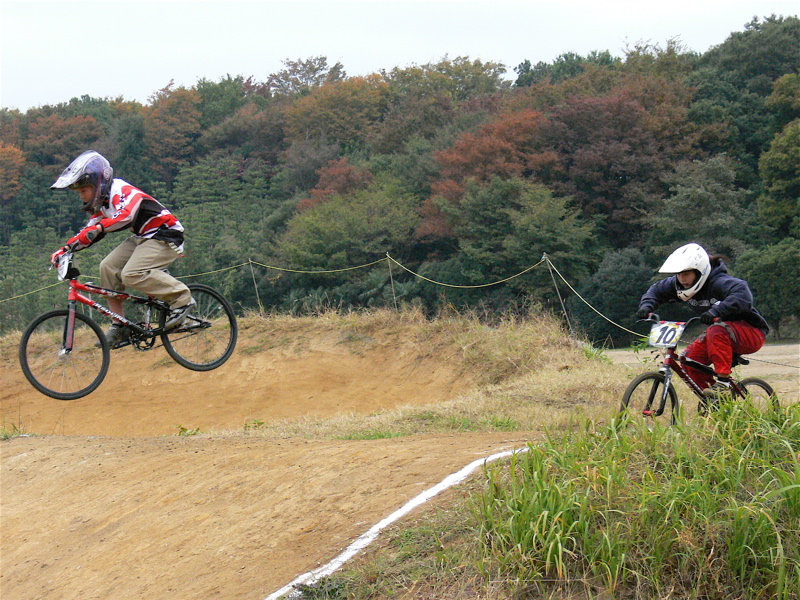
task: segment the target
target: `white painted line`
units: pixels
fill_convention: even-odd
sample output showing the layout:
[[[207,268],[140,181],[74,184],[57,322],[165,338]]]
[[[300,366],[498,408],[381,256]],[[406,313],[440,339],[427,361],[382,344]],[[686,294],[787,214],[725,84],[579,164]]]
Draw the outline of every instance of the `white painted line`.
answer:
[[[414,509],[448,488],[461,482],[477,468],[487,463],[513,455],[514,453],[527,451],[527,447],[517,450],[511,450],[498,453],[472,462],[457,472],[450,475],[436,485],[423,492],[396,511],[375,525],[359,537],[343,552],[327,564],[300,576],[282,588],[268,596],[265,600],[277,600],[289,594],[288,598],[296,598],[301,594],[293,589],[296,585],[312,583],[323,577],[330,575],[340,568],[344,563],[375,540],[381,530],[399,519]]]

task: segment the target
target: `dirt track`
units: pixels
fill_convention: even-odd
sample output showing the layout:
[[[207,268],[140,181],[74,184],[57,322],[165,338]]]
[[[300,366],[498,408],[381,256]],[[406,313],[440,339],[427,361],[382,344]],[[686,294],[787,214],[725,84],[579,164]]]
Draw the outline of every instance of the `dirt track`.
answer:
[[[3,600],[33,599],[186,598],[263,599],[298,576],[333,559],[357,536],[411,499],[471,461],[495,451],[524,445],[524,436],[492,435],[408,438],[344,443],[236,437],[226,438],[181,437],[140,439],[55,437],[19,438],[3,443],[2,594]]]
[[[37,436],[2,441],[0,596],[3,600],[168,598],[175,599],[262,599],[305,572],[334,558],[358,535],[421,492],[477,458],[524,445],[530,436],[524,433],[470,434],[410,437],[369,441],[321,441],[246,436],[242,432],[245,421],[373,411],[402,403],[427,403],[453,397],[473,385],[468,375],[439,348],[393,340],[346,348],[337,339],[313,340],[301,357],[293,348],[259,349],[245,338],[230,364],[211,374],[190,373],[155,354],[115,353],[108,379],[95,394],[83,400],[65,403],[45,398],[32,390],[9,358],[0,377],[0,407],[4,424],[12,423]],[[175,437],[176,425],[208,431],[235,430],[236,434]],[[787,388],[797,390],[797,371],[789,369],[784,381]],[[796,344],[786,354],[797,365]],[[155,382],[171,381],[169,393]]]

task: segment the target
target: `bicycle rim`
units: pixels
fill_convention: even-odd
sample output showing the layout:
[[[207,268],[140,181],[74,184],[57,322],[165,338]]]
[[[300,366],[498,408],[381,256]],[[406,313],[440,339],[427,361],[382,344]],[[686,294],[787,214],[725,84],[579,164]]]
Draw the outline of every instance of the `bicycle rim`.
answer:
[[[75,313],[72,350],[64,350],[64,341],[69,311],[64,309],[49,312],[37,317],[24,332],[20,341],[19,358],[22,371],[30,383],[40,392],[50,397],[61,400],[72,400],[86,396],[97,388],[106,376],[110,361],[109,348],[103,332],[95,322],[81,313]]]
[[[651,423],[655,420],[659,420],[664,423],[675,424],[677,418],[678,406],[677,394],[671,383],[666,390],[666,397],[662,414],[657,414],[664,399],[665,389],[665,377],[663,373],[657,372],[651,372],[638,375],[628,387],[623,396],[621,407],[621,412],[634,422]]]
[[[751,377],[739,381],[739,385],[745,388],[747,395],[746,401],[750,402],[762,412],[765,412],[779,408],[779,400],[772,387],[766,382],[759,378]]]
[[[188,286],[196,303],[195,308],[181,327],[175,330],[162,334],[162,341],[167,352],[177,363],[191,370],[204,371],[215,369],[225,363],[234,351],[238,335],[238,329],[236,318],[230,305],[219,292],[208,286],[200,284],[192,284]]]

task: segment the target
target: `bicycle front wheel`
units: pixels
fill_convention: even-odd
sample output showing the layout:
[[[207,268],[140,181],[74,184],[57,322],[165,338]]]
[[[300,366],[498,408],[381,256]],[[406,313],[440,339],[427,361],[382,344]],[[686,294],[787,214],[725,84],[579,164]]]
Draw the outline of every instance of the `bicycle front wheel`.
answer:
[[[739,385],[745,389],[749,401],[757,408],[763,412],[770,410],[775,410],[779,408],[779,402],[778,398],[770,384],[760,378],[750,377],[739,381]]]
[[[238,335],[238,326],[232,307],[222,295],[211,287],[200,284],[190,284],[189,288],[197,305],[179,328],[163,333],[161,339],[168,354],[179,364],[191,370],[206,371],[214,369],[225,363],[234,351]]]
[[[624,393],[621,405],[621,413],[627,414],[631,420],[647,420],[662,416],[669,416],[671,424],[676,424],[678,409],[678,400],[677,393],[672,384],[665,385],[665,375],[660,372],[648,372],[637,376],[630,384]]]
[[[23,334],[19,345],[19,358],[22,371],[30,383],[41,393],[59,400],[74,400],[87,395],[96,389],[106,376],[110,362],[110,352],[105,336],[99,326],[90,318],[75,311],[70,345],[70,310],[62,309],[46,313],[33,320]]]

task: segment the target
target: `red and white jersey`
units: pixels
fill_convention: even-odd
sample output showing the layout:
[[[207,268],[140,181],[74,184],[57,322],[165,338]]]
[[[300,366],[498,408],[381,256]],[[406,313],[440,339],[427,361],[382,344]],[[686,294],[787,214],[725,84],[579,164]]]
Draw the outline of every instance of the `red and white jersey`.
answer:
[[[109,192],[109,201],[102,206],[98,213],[94,214],[84,228],[102,225],[104,233],[130,228],[137,237],[157,239],[167,241],[178,253],[183,254],[183,226],[173,214],[154,198],[121,179],[114,179]],[[77,242],[76,236],[67,243]],[[87,247],[79,244],[77,249]]]

